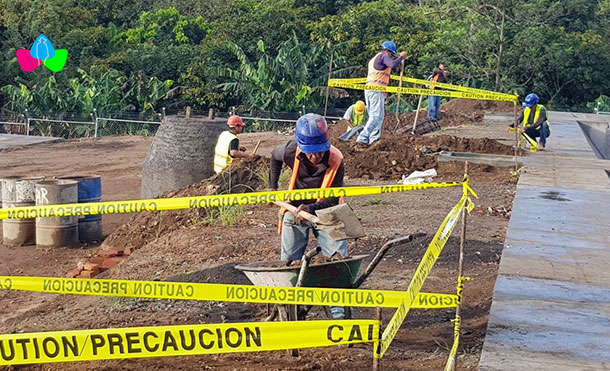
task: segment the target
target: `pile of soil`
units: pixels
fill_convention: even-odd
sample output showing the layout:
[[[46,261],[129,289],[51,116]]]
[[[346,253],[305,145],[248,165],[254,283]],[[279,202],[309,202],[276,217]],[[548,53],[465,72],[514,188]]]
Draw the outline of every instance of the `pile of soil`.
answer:
[[[446,135],[442,135],[433,137],[408,135],[394,136],[387,134],[367,148],[354,140],[350,142],[336,141],[335,145],[341,150],[346,159],[345,164],[346,175],[352,178],[375,179],[401,179],[402,175],[407,175],[413,171],[437,168],[437,157],[434,153],[442,150],[509,155],[513,153],[513,148],[491,139],[485,138],[480,139],[464,138]]]
[[[126,248],[136,249],[161,236],[206,218],[210,210],[204,209],[188,209],[183,210],[140,213],[132,217],[130,221],[108,236],[102,245],[102,249],[115,249],[122,250]],[[216,194],[252,192],[263,188],[268,171],[265,170],[269,159],[256,155],[253,159],[236,161],[232,164],[230,169],[183,189],[170,191],[159,196],[159,198],[190,197]]]
[[[438,123],[443,127],[457,126],[479,122],[483,121],[485,113],[512,113],[514,108],[513,104],[509,102],[504,102],[484,101],[458,98],[441,105],[439,115],[439,119]],[[400,123],[399,128],[405,126],[411,128],[417,112],[411,112],[404,114],[399,114]],[[396,115],[387,111],[384,120],[384,129],[393,131],[396,126]],[[427,109],[421,109],[418,118],[419,123],[427,118]]]

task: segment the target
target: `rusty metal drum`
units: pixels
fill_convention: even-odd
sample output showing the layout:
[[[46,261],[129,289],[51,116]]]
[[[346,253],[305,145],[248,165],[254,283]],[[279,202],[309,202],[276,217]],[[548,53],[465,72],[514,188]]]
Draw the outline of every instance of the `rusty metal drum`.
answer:
[[[78,216],[68,216],[64,217],[56,217],[36,218],[36,243],[41,246],[60,247],[64,246],[73,247],[80,245],[78,231]],[[78,199],[78,182],[71,180],[58,179],[54,180],[42,181],[36,184],[36,206],[48,205],[77,203]]]
[[[2,187],[1,195],[3,208],[9,208],[31,206],[35,206],[35,185],[39,182],[44,180],[44,177],[29,177],[14,176],[1,179]],[[35,218],[28,219],[6,219],[2,221],[3,243],[9,245],[32,245],[36,244],[35,224]]]

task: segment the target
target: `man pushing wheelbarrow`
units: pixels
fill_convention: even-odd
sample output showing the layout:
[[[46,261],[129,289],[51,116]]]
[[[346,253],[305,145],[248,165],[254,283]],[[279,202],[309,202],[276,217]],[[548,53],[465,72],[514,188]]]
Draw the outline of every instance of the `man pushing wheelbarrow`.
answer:
[[[295,134],[295,139],[278,146],[272,151],[270,168],[269,185],[272,190],[277,190],[279,177],[284,163],[293,170],[288,189],[343,187],[344,170],[343,155],[339,150],[330,144],[328,126],[326,120],[320,115],[310,113],[299,118],[296,123]],[[343,204],[342,198],[329,198],[325,199],[296,201],[289,206],[292,211],[288,212],[286,208],[281,208],[278,232],[281,236],[281,261],[301,261],[309,241],[309,230],[313,232],[324,256],[331,257],[336,254],[342,257],[347,257],[347,243],[345,239],[339,240],[320,224],[312,222],[318,219],[312,214],[317,213],[319,217],[324,214],[324,210]],[[332,318],[341,319],[346,317],[344,307],[330,307]]]

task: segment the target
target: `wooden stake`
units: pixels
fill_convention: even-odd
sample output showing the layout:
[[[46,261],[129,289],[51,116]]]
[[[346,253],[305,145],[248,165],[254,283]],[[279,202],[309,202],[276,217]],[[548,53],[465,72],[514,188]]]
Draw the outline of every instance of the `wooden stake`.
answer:
[[[378,340],[373,346],[373,350],[374,354],[380,352],[380,350],[382,334],[381,326],[382,322],[382,312],[381,307],[376,307],[375,310],[375,320],[379,320],[379,331]],[[373,359],[373,371],[379,371],[380,369],[380,358],[378,358],[374,356]]]
[[[519,133],[517,119],[517,103],[515,100],[514,105],[514,117],[515,137],[515,147],[514,151],[515,165],[515,172],[519,171],[518,170],[518,163],[517,159],[519,148],[518,150],[519,144]]]
[[[328,86],[326,88],[325,106],[324,109],[324,117],[328,116],[327,115],[327,111],[329,96],[329,91],[330,87]],[[331,54],[329,66],[328,80],[330,80],[332,72],[333,60],[334,53],[332,54]],[[327,85],[328,85],[328,81],[327,80]]]
[[[458,266],[458,282],[462,279],[463,273],[464,249],[466,238],[467,214],[467,203],[462,210],[462,223],[460,241],[459,263]],[[456,308],[456,320],[460,319],[461,313],[461,309],[462,299],[463,293],[458,293],[458,304]],[[468,162],[465,162],[464,174],[466,179],[468,172]],[[454,371],[457,363],[457,355],[456,353],[455,363],[454,361],[452,370]]]

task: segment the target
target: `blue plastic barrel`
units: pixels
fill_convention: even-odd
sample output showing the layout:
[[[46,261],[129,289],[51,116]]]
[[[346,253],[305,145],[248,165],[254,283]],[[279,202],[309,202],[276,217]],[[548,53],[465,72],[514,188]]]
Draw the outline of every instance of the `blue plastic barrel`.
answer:
[[[78,203],[97,202],[101,201],[102,196],[101,181],[101,176],[73,176],[71,177],[62,177],[58,179],[70,179],[78,182]],[[89,215],[85,216],[81,216],[78,223],[79,237],[81,242],[90,242],[101,241],[103,237],[102,230],[102,215]]]

